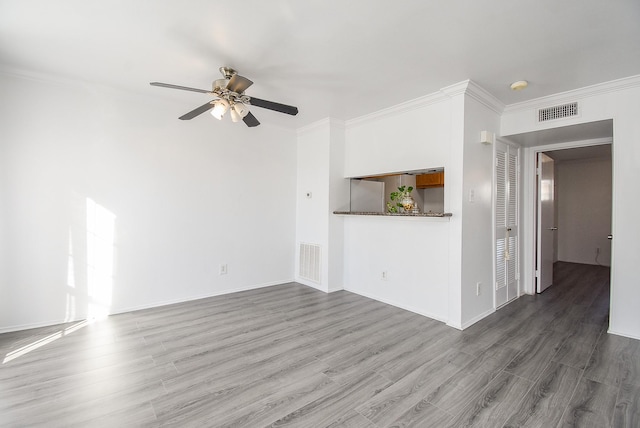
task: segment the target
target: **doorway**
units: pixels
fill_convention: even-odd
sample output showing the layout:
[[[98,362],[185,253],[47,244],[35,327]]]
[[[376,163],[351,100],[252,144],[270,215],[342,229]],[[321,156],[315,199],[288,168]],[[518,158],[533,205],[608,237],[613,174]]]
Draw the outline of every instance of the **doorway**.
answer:
[[[536,294],[537,238],[537,219],[536,215],[537,203],[537,190],[536,161],[538,153],[549,152],[608,144],[612,152],[616,149],[613,139],[613,119],[599,121],[563,126],[559,124],[554,128],[545,129],[519,134],[506,135],[501,138],[516,144],[521,147],[521,195],[520,204],[521,208],[519,217],[520,223],[520,269],[521,291],[526,294]],[[610,260],[613,272],[615,263],[615,254],[612,254]],[[615,163],[612,156],[611,169],[615,170]],[[614,210],[613,203],[607,209]],[[616,183],[612,182],[612,192]],[[611,287],[615,286],[612,280]],[[615,228],[613,223],[610,228]]]
[[[540,293],[553,284],[553,265],[558,261],[589,265],[611,266],[611,244],[610,240],[612,213],[612,171],[611,142],[601,144],[539,152],[537,174],[536,247],[536,292]]]

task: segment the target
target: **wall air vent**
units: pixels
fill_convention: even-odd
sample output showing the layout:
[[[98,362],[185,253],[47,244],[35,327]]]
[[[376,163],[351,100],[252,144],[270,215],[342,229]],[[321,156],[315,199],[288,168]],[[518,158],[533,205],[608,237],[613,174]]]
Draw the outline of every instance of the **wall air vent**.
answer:
[[[576,102],[546,108],[538,109],[538,122],[542,122],[569,117],[573,117],[578,116],[578,103]]]
[[[321,247],[316,244],[300,243],[299,270],[299,277],[320,284],[320,273]]]

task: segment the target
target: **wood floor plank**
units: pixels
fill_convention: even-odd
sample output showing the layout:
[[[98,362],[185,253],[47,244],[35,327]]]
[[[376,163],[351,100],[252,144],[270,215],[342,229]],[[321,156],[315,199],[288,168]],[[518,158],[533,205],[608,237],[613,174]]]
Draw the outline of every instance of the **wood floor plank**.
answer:
[[[423,340],[418,346],[409,349],[404,353],[391,359],[376,370],[380,374],[386,378],[393,381],[397,381],[430,361],[440,358],[445,350],[450,349],[459,337],[458,332],[452,331],[447,327],[448,331],[436,332],[427,339]]]
[[[517,351],[496,343],[482,354],[475,358],[446,381],[429,392],[425,399],[430,403],[451,414],[457,414],[493,380],[516,355]]]
[[[357,403],[364,401],[376,395],[387,388],[391,383],[374,372],[369,372],[356,379],[352,382],[341,387],[334,392],[312,402],[287,415],[270,425],[274,427],[289,426],[325,426],[334,422],[336,419],[350,414]]]
[[[505,371],[530,380],[535,381],[545,369],[562,345],[566,339],[567,334],[550,330],[545,330],[530,340],[526,347],[506,366]]]
[[[574,328],[570,335],[552,359],[563,364],[572,366],[582,370],[587,366],[589,359],[602,332],[600,328],[596,325],[579,322],[574,324]]]
[[[223,428],[250,427],[268,425],[276,421],[326,394],[331,390],[335,390],[335,383],[323,374],[306,375],[296,382],[288,383],[274,393],[268,392],[265,397],[259,400],[252,398],[247,405],[239,404],[236,408],[225,411],[223,415],[216,418],[216,426]]]
[[[346,414],[338,418],[332,422],[327,425],[326,428],[376,428],[375,425],[363,416],[355,411],[351,411]]]
[[[581,370],[565,365],[557,363],[551,363],[515,409],[505,424],[505,428],[519,427],[523,426],[544,428],[557,426],[561,420],[564,412],[569,403],[582,374]]]
[[[387,426],[421,401],[427,393],[444,382],[472,360],[472,356],[453,350],[449,350],[438,358],[428,362],[400,379],[384,391],[357,407],[357,411],[379,426]]]
[[[138,385],[110,394],[104,394],[99,390],[94,390],[89,396],[72,398],[64,396],[58,397],[55,401],[50,398],[30,407],[6,413],[7,420],[14,421],[7,426],[69,426],[78,424],[88,426],[87,421],[112,417],[130,423],[148,419],[155,416],[149,402],[153,399],[164,394],[161,383],[157,383]]]
[[[595,428],[608,427],[612,424],[618,389],[608,385],[587,379],[583,377],[579,383],[570,402],[565,411],[562,423],[563,427]]]
[[[624,380],[633,373],[633,366],[634,356],[638,345],[638,341],[620,336],[608,334],[605,334],[600,336],[593,351],[585,369],[584,377],[598,382],[613,386],[619,386]]]
[[[440,428],[446,426],[451,419],[451,415],[441,410],[435,406],[429,403],[425,400],[421,400],[421,401],[401,415],[387,426],[392,427],[399,427],[434,428]]]
[[[615,428],[636,428],[640,426],[640,386],[628,384],[622,384],[620,389],[615,408],[613,426]]]
[[[446,426],[451,428],[466,427],[502,427],[512,410],[520,401],[531,387],[532,383],[525,379],[506,372],[501,372],[483,391],[471,400],[469,405],[460,413],[454,416]]]
[[[456,415],[460,413],[468,406],[469,402],[479,395],[492,381],[494,378],[491,373],[481,370],[474,370],[466,366],[454,375],[433,389],[423,399],[452,415]]]
[[[322,370],[326,369],[326,365],[318,360],[311,357],[301,360],[289,360],[266,367],[258,368],[244,372],[242,377],[226,376],[221,372],[218,380],[191,385],[183,389],[173,390],[164,396],[154,399],[152,403],[159,421],[165,424],[177,424],[194,423],[205,420],[219,420],[234,414],[237,410],[273,396],[276,391],[281,391],[288,386],[296,383],[303,379],[315,379],[319,381],[310,391],[316,392],[328,384],[326,376],[322,375]]]

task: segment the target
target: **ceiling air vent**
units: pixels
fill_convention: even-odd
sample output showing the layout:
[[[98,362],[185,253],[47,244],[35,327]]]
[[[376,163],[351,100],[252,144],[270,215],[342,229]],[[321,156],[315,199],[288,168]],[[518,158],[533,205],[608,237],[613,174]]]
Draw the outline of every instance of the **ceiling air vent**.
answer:
[[[546,108],[538,109],[538,122],[542,122],[569,117],[578,116],[578,103],[576,102],[566,104]]]

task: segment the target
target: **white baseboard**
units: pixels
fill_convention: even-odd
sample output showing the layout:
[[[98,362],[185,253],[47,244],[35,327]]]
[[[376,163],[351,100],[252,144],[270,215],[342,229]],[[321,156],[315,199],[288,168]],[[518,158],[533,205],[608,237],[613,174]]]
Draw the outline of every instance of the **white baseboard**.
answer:
[[[245,286],[236,287],[201,295],[191,296],[184,298],[155,302],[150,304],[140,305],[116,309],[109,314],[112,315],[120,314],[140,310],[153,308],[202,299],[239,292],[251,290],[293,282],[293,280],[289,279],[288,280],[276,281]]]
[[[32,329],[58,325],[63,324],[77,322],[84,320],[81,318],[75,318],[68,320],[54,320],[46,321],[24,324],[9,326],[0,328],[0,334]]]
[[[378,301],[421,315],[444,323],[448,323],[446,319],[435,314],[426,312],[410,305],[406,305],[395,301],[377,296],[371,294],[353,290],[345,287],[344,290]]]
[[[640,340],[640,336],[638,336],[622,332],[616,331],[608,328],[607,333],[632,339],[639,340]]]
[[[491,307],[491,309],[480,314],[470,320],[466,321],[467,322],[462,323],[461,328],[462,326],[461,330],[463,330],[469,327],[477,322],[494,313],[495,313],[495,309]]]
[[[207,294],[190,296],[182,298],[162,301],[158,301],[147,304],[118,308],[113,308],[108,315],[115,315],[140,310],[153,308],[191,301],[223,295],[256,289],[294,282],[293,278],[285,280],[268,282],[246,286],[235,287]],[[50,326],[67,323],[82,321],[82,318],[68,320],[60,319],[31,323],[2,327],[0,327],[0,334]]]
[[[295,282],[315,289],[326,293],[327,289],[320,284],[310,281],[304,279],[297,276],[294,280]]]

